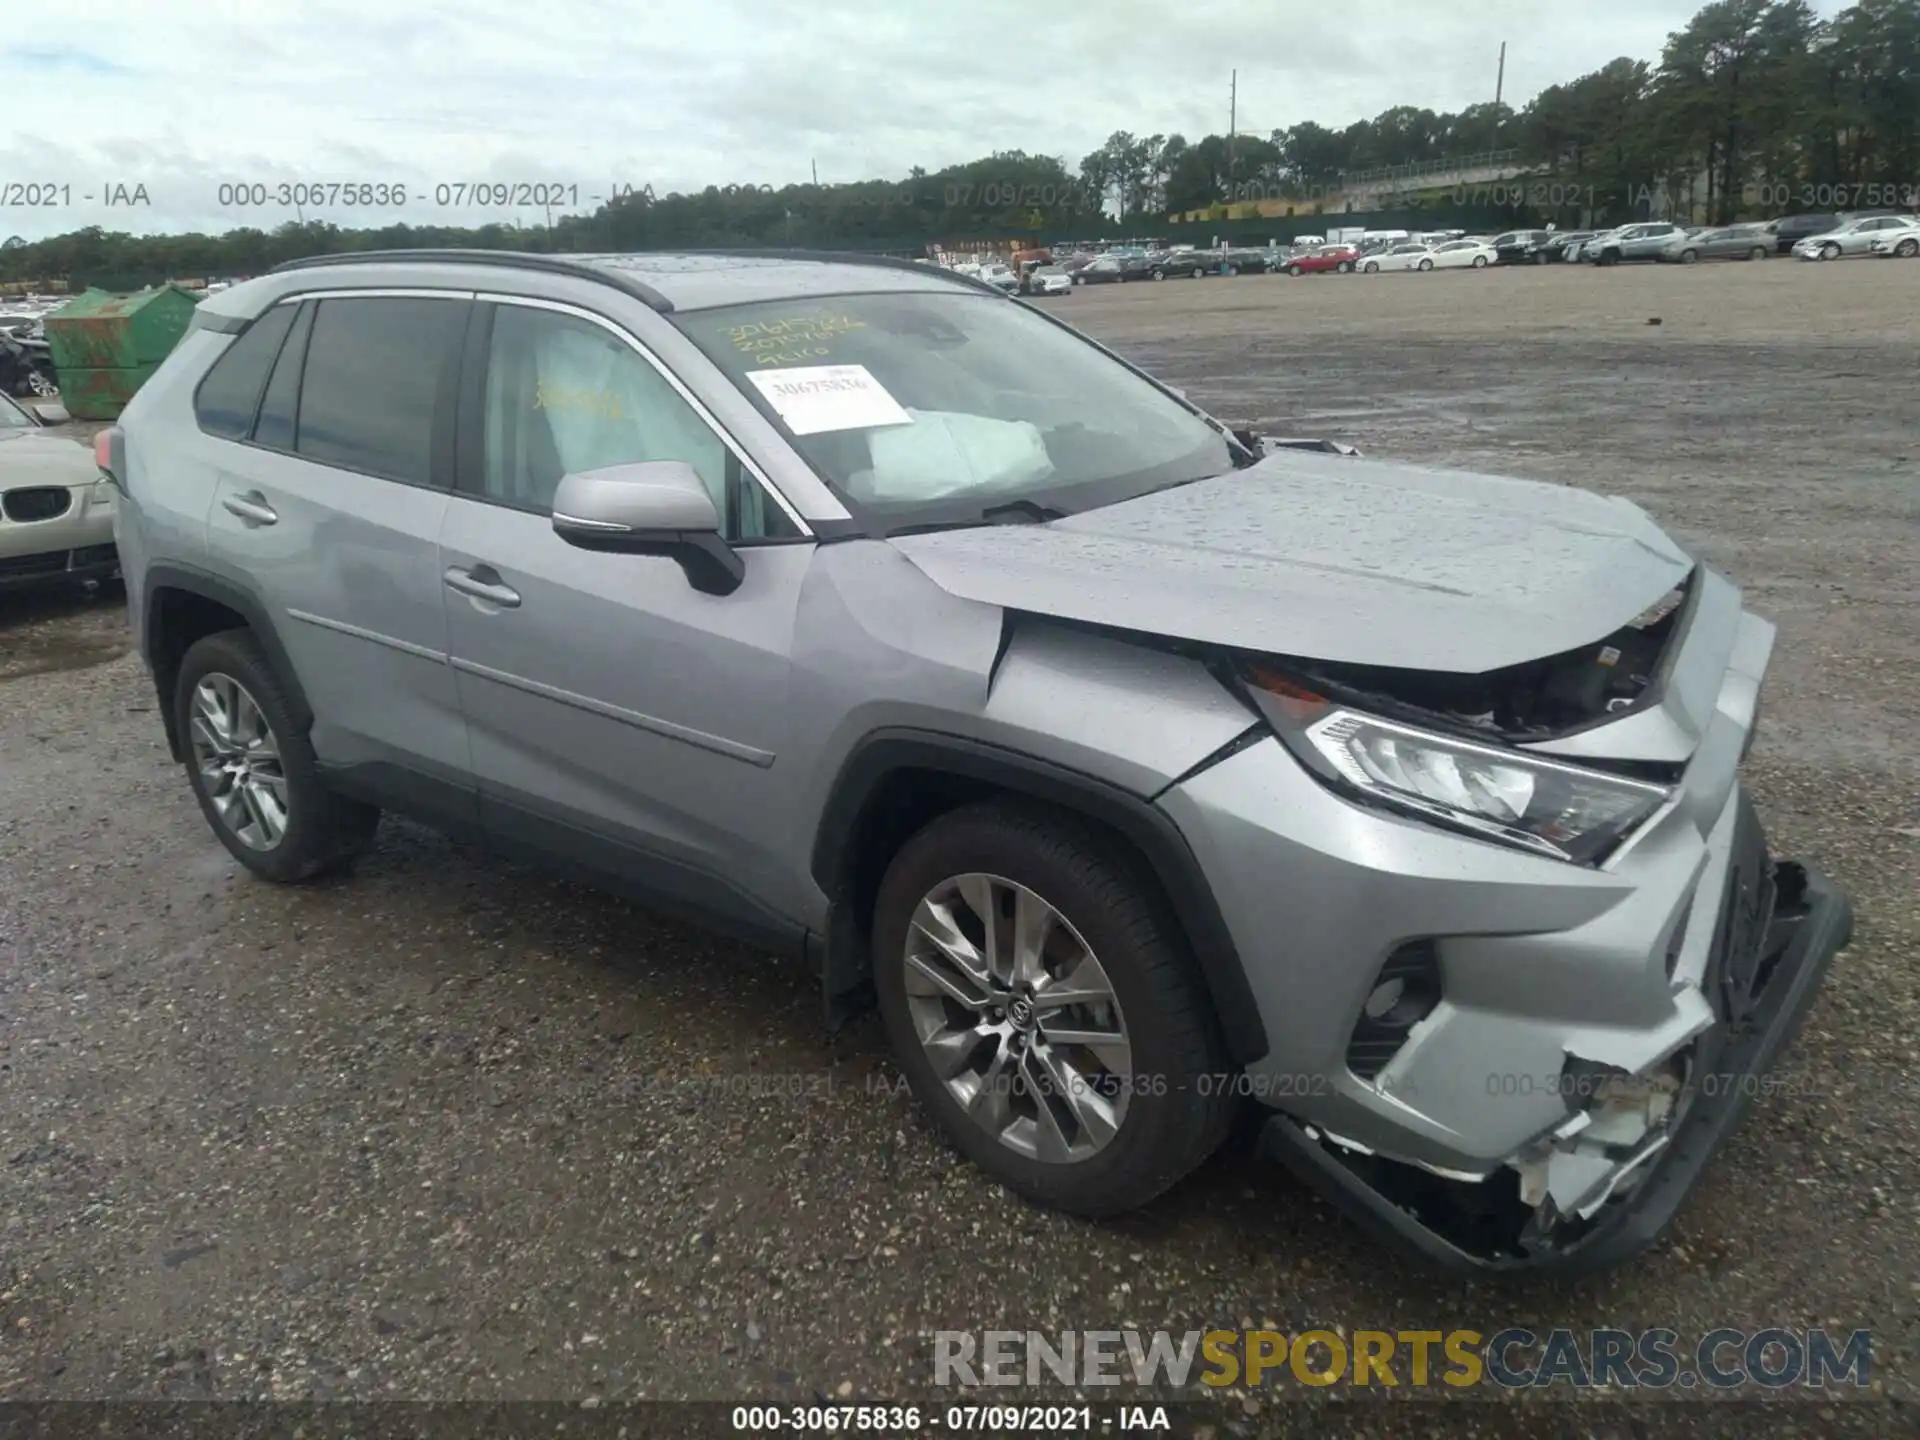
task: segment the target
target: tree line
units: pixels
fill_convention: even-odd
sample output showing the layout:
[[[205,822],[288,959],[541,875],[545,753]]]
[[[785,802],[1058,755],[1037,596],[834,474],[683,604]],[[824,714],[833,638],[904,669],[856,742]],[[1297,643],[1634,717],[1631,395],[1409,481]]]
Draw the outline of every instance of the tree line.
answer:
[[[1714,224],[1789,211],[1914,203],[1920,190],[1920,0],[1863,0],[1823,22],[1804,0],[1714,0],[1667,40],[1658,64],[1625,57],[1542,92],[1521,108],[1488,102],[1450,113],[1400,105],[1336,131],[1311,120],[1262,135],[1137,135],[1122,130],[1080,161],[1014,149],[948,168],[846,185],[710,186],[696,193],[623,192],[589,214],[473,227],[397,225],[345,228],[317,221],[195,235],[133,236],[91,227],[35,242],[0,241],[0,281],[49,276],[119,287],[172,277],[253,275],[296,256],[359,249],[435,246],[578,252],[669,248],[832,247],[920,253],[930,242],[1031,237],[1061,240],[1168,231],[1172,217],[1199,211],[1217,219],[1237,200],[1279,200],[1302,216],[1342,208],[1341,187],[1360,172],[1498,151],[1557,183],[1536,191],[1567,202],[1514,216],[1514,222],[1615,223],[1649,213],[1685,213]]]

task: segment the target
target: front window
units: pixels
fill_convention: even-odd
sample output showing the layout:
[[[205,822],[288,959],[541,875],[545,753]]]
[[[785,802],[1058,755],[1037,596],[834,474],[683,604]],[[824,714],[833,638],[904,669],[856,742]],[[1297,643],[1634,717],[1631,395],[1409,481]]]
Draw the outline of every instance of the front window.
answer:
[[[1161,487],[1220,474],[1234,467],[1236,453],[1226,437],[1183,405],[1067,329],[1024,307],[985,296],[943,291],[852,295],[741,305],[675,314],[672,319],[780,429],[872,534],[925,524],[978,522],[987,508],[1020,501],[1069,512],[1112,503]]]
[[[4,394],[0,394],[0,430],[23,428],[35,428],[35,423],[29,415]]]

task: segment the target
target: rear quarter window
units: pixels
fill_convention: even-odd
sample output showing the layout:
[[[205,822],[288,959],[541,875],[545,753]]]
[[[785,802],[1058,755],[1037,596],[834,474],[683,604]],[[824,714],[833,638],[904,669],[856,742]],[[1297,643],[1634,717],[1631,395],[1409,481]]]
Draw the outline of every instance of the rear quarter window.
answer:
[[[202,380],[195,394],[195,413],[198,426],[207,434],[231,440],[248,439],[267,379],[298,307],[287,303],[275,306],[257,319],[225,349]]]

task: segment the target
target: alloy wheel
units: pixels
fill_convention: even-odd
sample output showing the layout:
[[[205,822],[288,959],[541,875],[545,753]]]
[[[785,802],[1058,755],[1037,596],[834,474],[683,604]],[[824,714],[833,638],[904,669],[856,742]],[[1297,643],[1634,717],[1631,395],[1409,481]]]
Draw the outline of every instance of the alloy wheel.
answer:
[[[1091,949],[1066,917],[1035,892],[1002,877],[972,872],[950,877],[932,888],[915,908],[902,959],[908,1015],[937,1079],[973,1122],[1014,1152],[1041,1162],[1070,1163],[1086,1160],[1110,1144],[1125,1122],[1132,1082],[1131,1043],[1114,987]]]
[[[287,783],[278,742],[258,703],[238,680],[216,671],[203,677],[193,692],[189,735],[194,761],[208,799],[223,824],[246,846],[260,850],[272,850],[284,837],[289,816]]]

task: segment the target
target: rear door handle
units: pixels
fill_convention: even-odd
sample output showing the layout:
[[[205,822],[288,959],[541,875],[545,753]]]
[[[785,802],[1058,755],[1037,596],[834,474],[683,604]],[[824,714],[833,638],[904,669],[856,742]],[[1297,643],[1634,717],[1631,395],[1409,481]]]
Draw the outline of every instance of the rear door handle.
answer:
[[[519,593],[503,582],[490,566],[477,566],[470,570],[459,567],[450,567],[444,573],[445,584],[453,590],[503,608],[516,608],[522,603]]]
[[[243,494],[225,496],[221,503],[227,511],[252,525],[271,525],[277,522],[277,513],[257,490]]]

